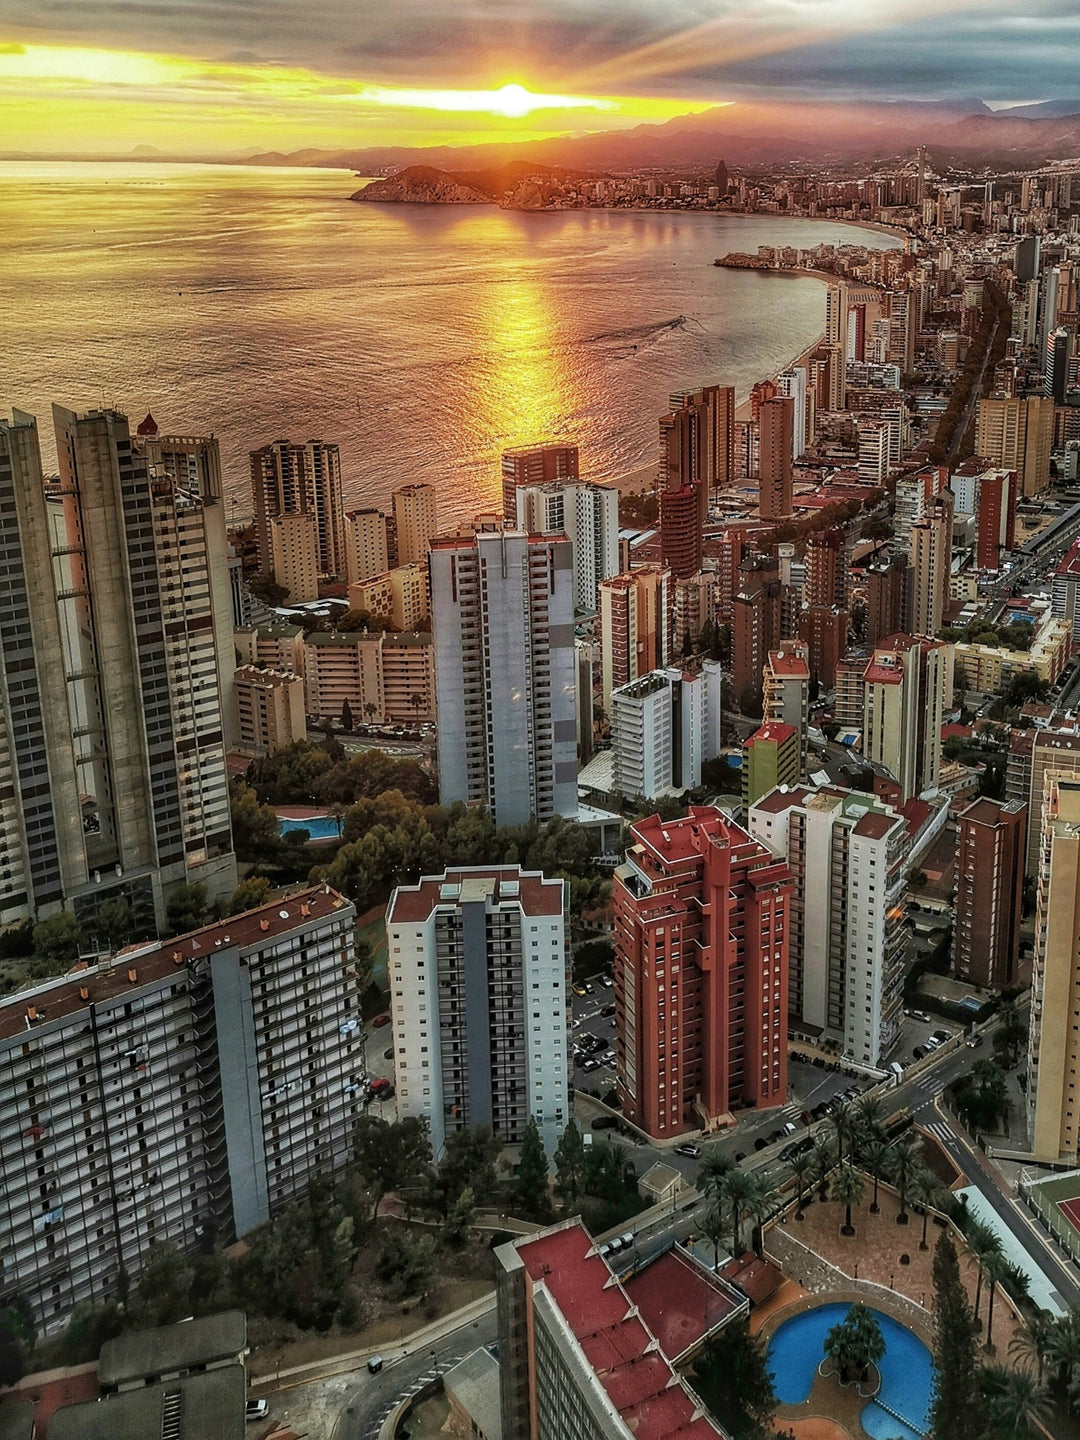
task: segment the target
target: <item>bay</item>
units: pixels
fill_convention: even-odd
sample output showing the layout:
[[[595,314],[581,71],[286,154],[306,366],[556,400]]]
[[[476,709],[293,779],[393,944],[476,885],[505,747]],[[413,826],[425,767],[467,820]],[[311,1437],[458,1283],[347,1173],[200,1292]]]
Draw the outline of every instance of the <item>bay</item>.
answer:
[[[0,360],[0,407],[38,414],[47,467],[56,464],[48,409],[54,401],[78,409],[115,405],[138,422],[148,409],[169,432],[218,434],[233,515],[249,511],[247,451],[280,437],[338,442],[348,505],[384,505],[397,485],[424,480],[438,487],[441,523],[455,522],[499,505],[498,456],[508,446],[556,440],[580,445],[583,475],[606,482],[638,474],[655,463],[657,424],[672,390],[710,383],[734,383],[740,395],[803,351],[823,331],[825,287],[811,278],[780,278],[713,267],[716,255],[766,244],[856,243],[892,249],[896,238],[850,225],[767,216],[743,217],[597,210],[532,214],[481,207],[390,206],[350,203],[359,182],[347,172],[222,166],[56,162],[0,164],[0,306],[5,328]]]

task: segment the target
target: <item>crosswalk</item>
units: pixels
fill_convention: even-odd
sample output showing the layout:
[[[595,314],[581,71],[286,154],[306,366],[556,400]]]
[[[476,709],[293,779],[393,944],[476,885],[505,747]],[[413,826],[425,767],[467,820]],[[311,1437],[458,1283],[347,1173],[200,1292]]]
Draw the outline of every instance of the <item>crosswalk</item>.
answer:
[[[924,1129],[948,1149],[955,1151],[960,1148],[956,1137],[950,1128],[944,1121],[935,1120],[923,1125]]]

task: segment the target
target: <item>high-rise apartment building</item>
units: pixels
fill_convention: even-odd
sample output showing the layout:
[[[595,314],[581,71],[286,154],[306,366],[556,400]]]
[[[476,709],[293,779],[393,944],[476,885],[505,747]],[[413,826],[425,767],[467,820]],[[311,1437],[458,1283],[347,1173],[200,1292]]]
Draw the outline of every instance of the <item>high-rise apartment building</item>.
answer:
[[[1014,550],[1016,543],[1016,507],[1018,495],[1018,479],[1015,471],[994,468],[986,470],[977,477],[977,528],[976,563],[979,568],[997,571],[1000,567],[1003,554]]]
[[[677,581],[698,573],[701,569],[703,536],[701,506],[701,491],[697,485],[687,484],[676,489],[668,488],[658,493],[661,562],[671,570],[673,578]]]
[[[538,486],[561,480],[577,480],[579,476],[579,453],[577,445],[548,444],[510,449],[502,452],[501,463],[503,513],[504,522],[512,526],[517,523],[516,489],[523,486]]]
[[[495,1251],[501,1436],[503,1440],[724,1440],[724,1433],[705,1412],[664,1349],[663,1307],[620,1280],[577,1216],[532,1236],[499,1246]],[[680,1298],[703,1332],[742,1311],[741,1294],[720,1277],[708,1276],[679,1257],[671,1261],[681,1268]]]
[[[675,669],[655,671],[612,692],[609,709],[611,729],[614,789],[623,795],[649,797],[700,786],[702,763],[719,754],[721,727],[721,671],[718,662],[705,661],[699,671],[687,672]]]
[[[644,566],[602,582],[599,587],[601,634],[601,666],[603,707],[608,708],[612,691],[652,671],[666,666],[672,653],[670,629],[672,575],[666,567],[654,564]]]
[[[317,566],[320,574],[337,576],[345,573],[344,527],[339,450],[337,445],[314,440],[301,445],[279,440],[250,453],[254,515],[260,566],[265,571],[272,571],[273,554],[270,521],[279,516],[301,514],[313,516],[315,521]]]
[[[19,1293],[29,1303],[40,1331],[62,1328],[75,1305],[115,1297],[123,1275],[137,1277],[152,1245],[169,1243],[188,1253],[204,1248],[210,1235],[226,1245],[262,1223],[305,1190],[310,1178],[347,1164],[362,1104],[363,1030],[353,970],[356,909],[336,892],[319,886],[171,940],[130,947],[119,955],[5,998],[0,1005],[0,1131],[4,1136],[5,1236],[3,1250],[3,1294]]]
[[[576,706],[572,549],[569,540],[503,530],[438,538],[430,550],[431,600],[439,723],[440,794],[444,803],[478,803],[490,808],[500,826],[577,813]]]
[[[529,533],[551,535],[565,534],[572,543],[575,610],[594,614],[598,606],[599,583],[617,574],[619,569],[618,518],[619,493],[615,488],[587,483],[554,481],[540,486],[517,486],[516,491],[516,528]]]
[[[318,529],[315,515],[309,512],[287,512],[268,519],[266,526],[269,539],[270,571],[276,581],[287,593],[287,599],[294,605],[318,600],[320,566]]]
[[[826,295],[826,323],[825,338],[830,357],[828,410],[835,411],[844,410],[846,402],[846,363],[848,358],[859,358],[848,351],[847,298],[847,286],[843,284],[829,284]]]
[[[950,643],[898,634],[887,638],[876,646],[864,673],[863,751],[866,758],[886,768],[900,786],[904,802],[936,786],[940,772],[940,734],[944,716],[952,701],[954,650]]]
[[[1033,876],[1038,874],[1041,837],[1044,824],[1044,806],[1047,776],[1057,774],[1080,777],[1080,732],[1072,723],[1026,732],[1014,731],[1006,772],[1006,797],[1010,800],[1018,800],[1027,805],[1027,838],[1026,875]]]
[[[716,809],[692,806],[688,817],[668,823],[654,816],[631,827],[625,863],[614,872],[618,1092],[623,1114],[652,1137],[665,1138],[708,1125],[740,1108],[775,1106],[786,1100],[789,869]]]
[[[415,562],[401,565],[348,587],[348,603],[351,610],[365,611],[389,620],[397,630],[412,630],[429,617],[429,581],[427,563]]]
[[[677,651],[684,654],[689,653],[696,647],[706,625],[716,622],[717,574],[712,570],[705,570],[676,582],[674,589],[672,632],[673,643]]]
[[[798,460],[813,440],[813,436],[808,425],[807,399],[808,395],[807,372],[804,367],[799,366],[781,373],[778,377],[779,394],[791,399],[793,403],[792,412],[792,452],[793,460]]]
[[[805,580],[802,597],[805,604],[846,607],[849,583],[850,545],[848,533],[842,526],[835,526],[827,530],[813,532],[807,537]]]
[[[735,392],[733,386],[708,386],[696,391],[678,391],[669,396],[670,413],[660,419],[660,489],[677,490],[690,483],[698,487],[703,522],[707,515],[708,501],[713,490],[727,485],[735,477],[734,458],[735,430]]]
[[[779,785],[796,786],[800,778],[800,755],[799,732],[794,726],[768,720],[742,743],[742,803],[746,810]]]
[[[1052,582],[1052,613],[1058,618],[1068,621],[1072,625],[1074,639],[1080,641],[1080,544],[1080,540],[1076,540],[1056,568]]]
[[[1050,484],[1050,463],[1054,418],[1054,399],[1046,396],[980,398],[978,402],[976,428],[976,453],[989,458],[997,468],[1017,471],[1021,496],[1041,494]]]
[[[1080,983],[1076,936],[1080,933],[1080,778],[1048,772],[1045,778],[1037,876],[1034,965],[1032,983],[1027,1075],[1028,1141],[1034,1159],[1075,1165],[1080,1157],[1080,1106],[1077,1100],[1077,1073],[1080,1068],[1080,1038],[1077,997]]]
[[[301,672],[304,676],[307,714],[337,721],[347,701],[355,723],[427,723],[435,720],[435,673],[433,640],[429,632],[312,632],[305,639]]]
[[[903,983],[909,937],[902,904],[909,842],[904,817],[869,795],[842,790],[799,788],[773,791],[750,809],[747,823],[750,834],[787,862],[795,884],[789,901],[790,1011],[812,1033],[842,1041],[846,1053],[865,1064],[878,1066],[895,1045],[902,1021]]]
[[[508,866],[460,868],[395,889],[387,911],[388,973],[396,1064],[398,1116],[421,1116],[429,1123],[433,1152],[439,1157],[448,1134],[486,1124],[505,1143],[520,1143],[531,1116],[551,1153],[573,1112],[568,1056],[569,981],[564,882]]]
[[[350,584],[362,581],[389,570],[388,530],[387,517],[377,509],[367,508],[345,512],[344,524],[345,578]]]
[[[974,800],[960,814],[956,858],[957,892],[954,937],[954,961],[957,977],[982,987],[1000,990],[1017,982],[1025,854],[1027,806],[1017,801],[1001,803],[984,796]]]
[[[811,675],[822,687],[830,689],[834,686],[838,664],[847,650],[851,615],[846,609],[825,605],[811,605],[800,611],[797,628],[799,638],[807,648]]]
[[[895,555],[887,564],[867,567],[864,578],[866,600],[865,639],[867,645],[873,647],[890,635],[897,633],[901,627],[906,589],[906,559]]]
[[[436,492],[434,486],[427,484],[409,484],[394,490],[392,497],[397,549],[397,565],[426,564],[429,544],[437,532]]]
[[[806,774],[809,714],[809,696],[811,675],[808,646],[800,641],[795,641],[767,654],[763,670],[763,715],[765,720],[791,726],[798,734],[798,762],[800,775]]]
[[[238,749],[242,753],[254,756],[268,755],[307,738],[305,710],[304,680],[301,675],[242,665],[234,673],[233,679],[238,716]]]
[[[277,624],[266,626],[246,626],[233,630],[233,643],[241,664],[303,676],[305,631],[300,625]]]
[[[793,507],[793,464],[794,400],[789,397],[776,396],[762,404],[759,423],[760,446],[759,461],[759,515],[763,520],[776,520],[790,515]]]
[[[42,478],[35,421],[17,411],[12,424],[0,424],[0,486],[6,494],[3,525],[8,581],[0,609],[5,726],[0,732],[0,767],[8,776],[0,803],[0,918],[13,921],[68,907],[87,919],[102,899],[127,899],[142,923],[163,922],[167,891],[175,884],[205,882],[213,896],[230,893],[236,884],[225,760],[226,736],[235,732],[235,712],[223,698],[222,656],[233,673],[231,602],[221,499],[183,490],[172,479],[154,474],[129,433],[126,417],[110,411],[79,417],[54,408],[60,480],[46,485]]]
[[[910,532],[910,574],[911,596],[907,627],[914,636],[935,636],[942,627],[949,594],[953,523],[952,494],[945,490],[930,502],[923,514],[913,525]]]
[[[755,554],[743,561],[739,568],[739,588],[733,600],[732,649],[732,676],[737,704],[752,711],[762,699],[762,673],[769,651],[777,648],[781,639],[782,589],[777,558]]]

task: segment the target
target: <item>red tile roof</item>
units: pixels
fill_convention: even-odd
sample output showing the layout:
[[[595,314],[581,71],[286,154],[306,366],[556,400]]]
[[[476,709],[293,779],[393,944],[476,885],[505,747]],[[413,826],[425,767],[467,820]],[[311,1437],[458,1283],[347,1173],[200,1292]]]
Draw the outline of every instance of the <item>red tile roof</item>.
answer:
[[[796,727],[780,722],[775,721],[765,723],[744,741],[744,746],[751,746],[758,741],[778,744],[782,744],[798,733]]]
[[[594,1251],[591,1237],[579,1221],[517,1245],[518,1254],[533,1282],[542,1283],[563,1316],[625,1426],[637,1440],[714,1440],[723,1433],[707,1416],[697,1414],[696,1406],[658,1345],[657,1339],[635,1312],[628,1292],[616,1281],[606,1261]]]
[[[807,658],[796,650],[769,651],[768,664],[773,674],[787,678],[809,678],[809,668]]]
[[[739,1307],[740,1299],[680,1251],[673,1248],[623,1283],[624,1289],[638,1309],[643,1321],[660,1342],[661,1350],[673,1362],[702,1341]]]

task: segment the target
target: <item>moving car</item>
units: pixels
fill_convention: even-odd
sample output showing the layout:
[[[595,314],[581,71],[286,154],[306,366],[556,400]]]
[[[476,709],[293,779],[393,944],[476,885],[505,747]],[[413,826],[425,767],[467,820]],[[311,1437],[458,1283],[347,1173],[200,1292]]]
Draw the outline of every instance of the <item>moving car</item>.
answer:
[[[389,1013],[385,1012],[373,1018],[372,1024],[373,1028],[383,1028],[391,1023],[391,1017]]]
[[[697,1145],[689,1142],[685,1142],[672,1147],[675,1154],[689,1158],[699,1158],[701,1154],[701,1148]]]

